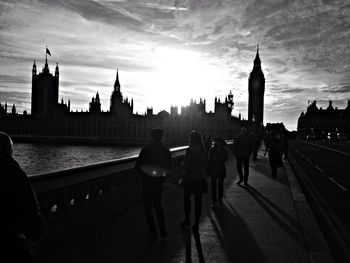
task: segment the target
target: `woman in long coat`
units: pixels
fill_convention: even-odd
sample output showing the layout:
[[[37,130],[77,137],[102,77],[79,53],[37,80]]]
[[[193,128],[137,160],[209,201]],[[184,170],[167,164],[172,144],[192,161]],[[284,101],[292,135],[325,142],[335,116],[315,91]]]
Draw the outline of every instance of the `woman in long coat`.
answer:
[[[270,135],[270,137],[268,141],[265,154],[268,150],[270,164],[273,178],[276,178],[277,174],[277,168],[283,166],[282,158],[283,148],[283,143],[281,134],[277,131],[272,131]]]
[[[190,136],[190,143],[189,147],[186,152],[185,156],[184,165],[185,173],[183,178],[184,198],[184,205],[185,219],[181,224],[186,227],[190,226],[191,197],[192,193],[194,195],[195,205],[195,222],[192,228],[194,232],[198,230],[201,213],[202,205],[201,203],[202,199],[202,194],[208,192],[207,177],[205,167],[206,169],[206,152],[203,145],[200,133],[197,131],[193,131]]]
[[[212,196],[213,208],[217,207],[219,200],[219,205],[222,201],[223,193],[223,187],[224,179],[226,176],[226,171],[225,162],[228,158],[227,154],[227,150],[225,148],[226,142],[220,137],[216,137],[214,140],[214,147],[211,148],[209,152],[208,164],[210,173],[212,190]]]

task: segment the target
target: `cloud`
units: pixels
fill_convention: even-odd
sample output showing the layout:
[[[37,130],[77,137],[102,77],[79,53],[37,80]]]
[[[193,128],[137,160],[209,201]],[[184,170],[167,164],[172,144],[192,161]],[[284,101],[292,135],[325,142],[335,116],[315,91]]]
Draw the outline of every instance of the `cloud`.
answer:
[[[171,69],[171,63],[166,64],[159,50],[165,47],[180,54],[198,54],[198,61],[209,69],[216,68],[208,75],[213,80],[211,85],[200,80],[193,80],[203,85],[202,94],[192,93],[196,97],[206,96],[208,105],[215,95],[222,96],[232,89],[234,95],[236,110],[246,114],[247,88],[247,79],[252,67],[257,43],[260,43],[260,55],[266,80],[265,102],[267,108],[277,104],[283,113],[266,110],[265,121],[296,123],[296,109],[304,109],[308,99],[338,99],[347,94],[350,81],[350,51],[348,41],[350,30],[350,5],[344,0],[281,1],[271,0],[228,1],[222,0],[163,0],[159,1],[145,0],[135,1],[111,0],[61,0],[57,1],[42,0],[27,2],[1,1],[0,6],[0,55],[2,62],[0,66],[0,86],[13,91],[14,96],[3,92],[1,99],[11,98],[24,101],[21,107],[28,107],[25,99],[16,94],[20,89],[30,93],[31,65],[36,58],[39,69],[43,63],[45,46],[49,46],[53,56],[48,58],[51,66],[58,60],[60,67],[60,91],[64,97],[72,98],[72,107],[86,108],[92,94],[99,90],[105,108],[109,108],[109,97],[114,82],[116,67],[121,70],[123,91],[128,96],[134,96],[138,112],[142,112],[153,102],[151,94],[160,83],[160,73],[167,74],[164,67]],[[171,101],[166,95],[172,92],[164,92],[163,105],[167,109]],[[185,55],[182,59],[183,66],[189,61]],[[183,81],[180,85],[189,85]]]
[[[345,84],[342,86],[329,87],[329,86],[322,88],[322,91],[327,93],[344,94],[348,94],[350,100],[350,84]]]
[[[304,89],[300,88],[290,88],[283,90],[280,92],[285,93],[299,93],[304,91]]]

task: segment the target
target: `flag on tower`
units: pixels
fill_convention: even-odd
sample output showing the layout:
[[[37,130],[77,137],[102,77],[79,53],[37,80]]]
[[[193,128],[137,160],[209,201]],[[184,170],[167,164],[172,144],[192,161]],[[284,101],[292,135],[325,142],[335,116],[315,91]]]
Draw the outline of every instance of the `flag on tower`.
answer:
[[[50,55],[51,57],[51,54],[48,48],[46,46],[46,53]]]

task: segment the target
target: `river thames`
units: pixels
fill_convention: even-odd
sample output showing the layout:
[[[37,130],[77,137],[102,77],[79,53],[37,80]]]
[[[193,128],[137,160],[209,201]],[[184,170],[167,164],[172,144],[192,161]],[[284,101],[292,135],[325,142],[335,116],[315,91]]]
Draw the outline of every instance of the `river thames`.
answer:
[[[141,147],[135,147],[105,146],[97,146],[60,144],[30,143],[14,143],[14,157],[28,176],[56,171],[75,167],[87,165],[110,160],[134,156],[139,154]]]

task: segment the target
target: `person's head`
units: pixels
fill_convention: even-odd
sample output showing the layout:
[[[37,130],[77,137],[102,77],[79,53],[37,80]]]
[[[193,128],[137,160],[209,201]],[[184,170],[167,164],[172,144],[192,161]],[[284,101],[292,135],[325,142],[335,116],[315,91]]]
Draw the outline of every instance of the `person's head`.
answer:
[[[155,141],[160,142],[162,140],[163,136],[163,130],[159,128],[154,128],[151,133],[151,136],[154,142]]]
[[[218,136],[214,138],[214,147],[216,147],[221,148],[226,146],[227,145],[223,138],[220,136]]]
[[[5,133],[0,131],[0,156],[12,156],[13,152],[13,144],[11,138]]]
[[[211,136],[207,133],[206,133],[202,136],[203,142],[209,142],[211,140]]]
[[[247,128],[246,127],[242,127],[240,131],[240,135],[245,136],[247,135]]]
[[[199,146],[203,147],[202,139],[201,135],[198,131],[194,130],[193,130],[190,135],[190,147],[193,146],[199,145]]]

